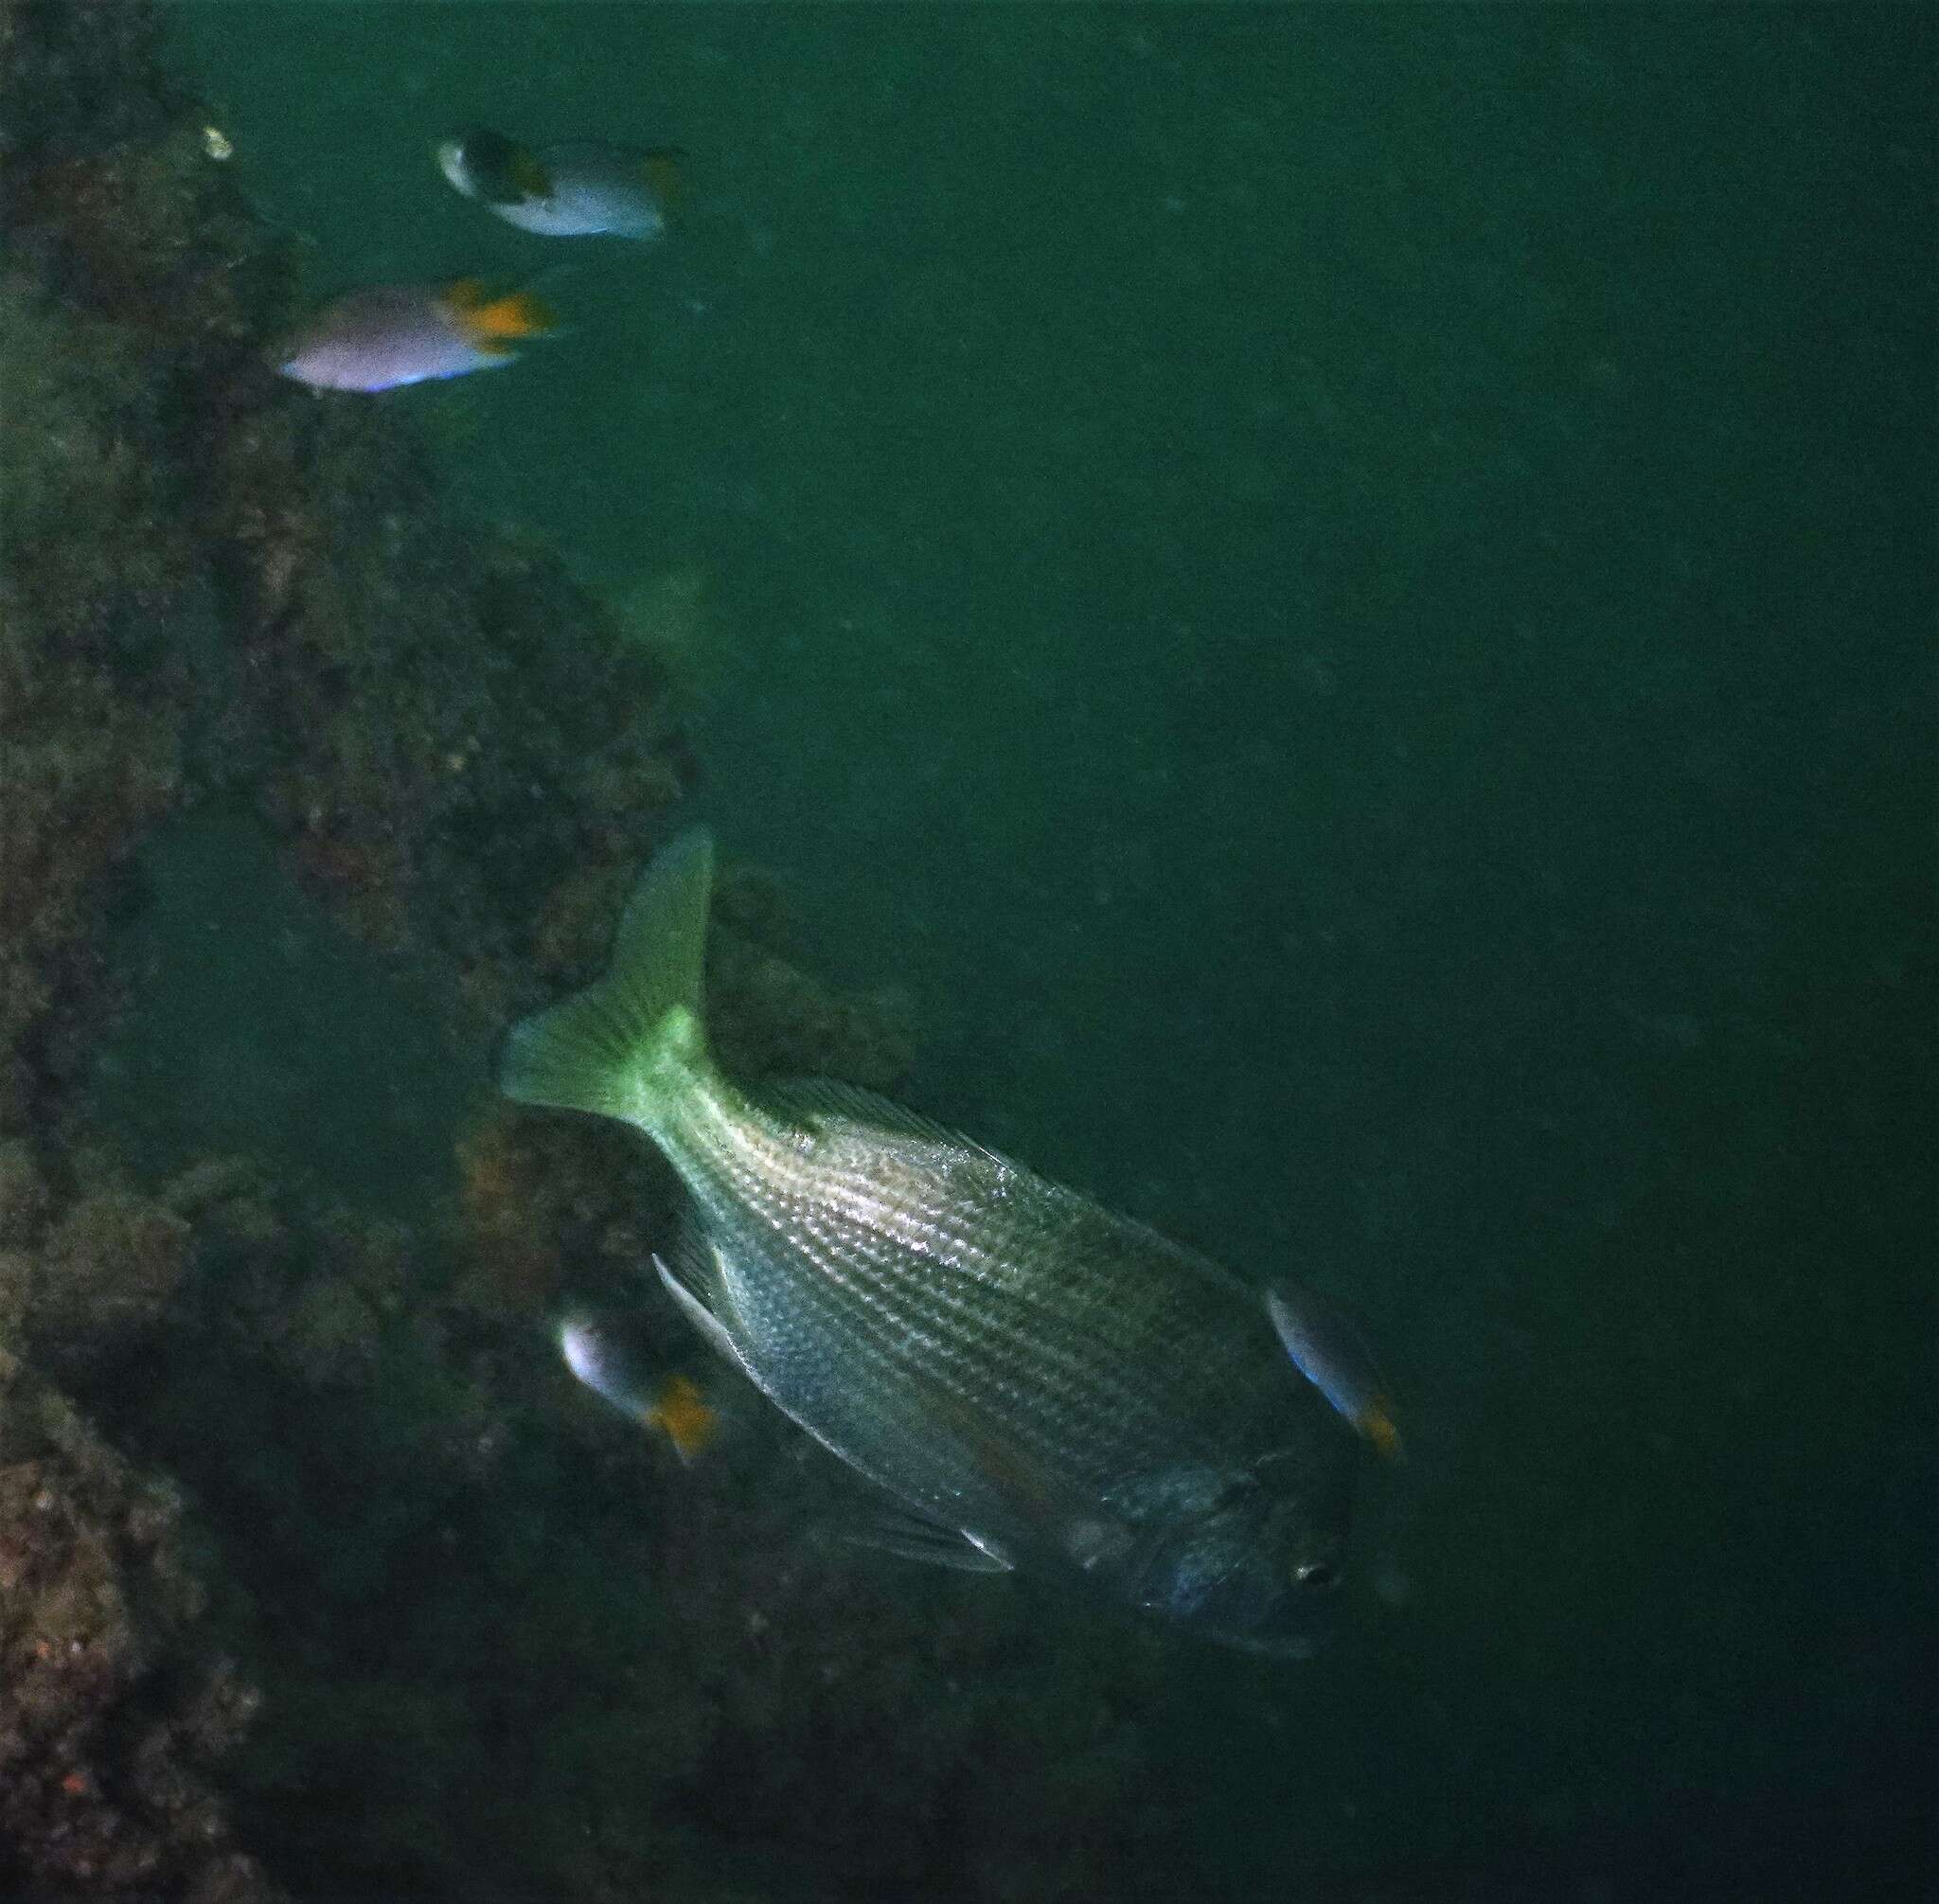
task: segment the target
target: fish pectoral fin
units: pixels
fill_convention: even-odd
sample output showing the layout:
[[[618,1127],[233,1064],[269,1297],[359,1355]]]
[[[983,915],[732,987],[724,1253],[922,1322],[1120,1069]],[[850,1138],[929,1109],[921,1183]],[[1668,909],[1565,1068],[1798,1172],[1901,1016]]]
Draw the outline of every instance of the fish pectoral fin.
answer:
[[[1010,1571],[1015,1563],[995,1541],[934,1520],[915,1509],[898,1504],[881,1508],[863,1522],[839,1529],[840,1537],[850,1544],[871,1547],[911,1560],[971,1573],[999,1573]]]
[[[717,1311],[717,1305],[724,1307],[725,1297],[713,1250],[689,1233],[685,1234],[671,1264],[655,1252],[651,1260],[662,1283],[678,1307],[714,1350],[743,1374],[753,1378],[729,1327]]]
[[[510,159],[492,203],[536,203],[550,199],[554,195],[555,182],[550,172],[537,154],[525,148],[519,148]]]

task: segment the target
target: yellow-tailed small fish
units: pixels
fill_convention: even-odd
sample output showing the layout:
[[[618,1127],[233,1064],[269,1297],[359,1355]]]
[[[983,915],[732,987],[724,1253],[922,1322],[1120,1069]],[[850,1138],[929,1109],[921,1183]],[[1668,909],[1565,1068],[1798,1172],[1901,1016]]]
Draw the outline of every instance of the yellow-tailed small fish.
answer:
[[[558,329],[552,311],[527,289],[493,294],[478,279],[463,278],[436,284],[367,287],[335,298],[266,353],[276,373],[317,389],[371,393],[505,365],[517,360],[515,346]]]
[[[570,141],[534,149],[486,128],[471,128],[444,139],[435,148],[437,164],[452,187],[504,220],[529,232],[550,237],[608,236],[651,240],[664,234],[684,152],[676,147],[643,149],[593,141]]]
[[[719,1429],[719,1415],[705,1398],[698,1383],[685,1374],[660,1375],[644,1366],[621,1329],[610,1319],[584,1308],[574,1308],[561,1320],[557,1335],[563,1359],[577,1379],[615,1409],[646,1426],[665,1433],[682,1462],[689,1464],[713,1442]]]
[[[1404,1456],[1391,1398],[1369,1351],[1351,1321],[1308,1289],[1285,1283],[1269,1290],[1265,1298],[1269,1314],[1290,1358],[1338,1413],[1383,1456],[1398,1463]]]
[[[895,1499],[878,1543],[915,1557],[975,1570],[1029,1569],[1231,1646],[1287,1656],[1310,1652],[1328,1591],[1340,1577],[1357,1463],[1357,1439],[1276,1323],[1268,1290],[875,1094],[823,1080],[745,1090],[721,1075],[709,1054],[701,1004],[713,843],[698,829],[668,845],[644,874],[620,925],[610,972],[588,990],[515,1026],[507,1041],[500,1082],[514,1100],[606,1114],[634,1125],[667,1157],[690,1199],[683,1244],[654,1265],[668,1293],[708,1342],[810,1434]]]

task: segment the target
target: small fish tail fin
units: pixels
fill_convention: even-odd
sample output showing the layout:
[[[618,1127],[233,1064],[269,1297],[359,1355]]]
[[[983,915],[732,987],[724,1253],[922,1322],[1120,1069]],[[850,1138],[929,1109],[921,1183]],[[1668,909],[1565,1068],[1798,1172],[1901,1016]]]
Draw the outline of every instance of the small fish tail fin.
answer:
[[[525,339],[547,335],[559,329],[560,324],[554,310],[527,285],[494,295],[477,279],[459,279],[447,288],[446,300],[456,322],[473,344],[484,347],[502,347]]]
[[[706,1400],[699,1384],[686,1375],[670,1376],[642,1413],[643,1421],[665,1433],[683,1465],[689,1466],[717,1440],[720,1424],[719,1414]]]
[[[494,298],[469,313],[470,323],[476,333],[498,342],[547,335],[559,329],[559,319],[551,306],[530,290],[521,289]]]
[[[647,185],[664,206],[672,206],[684,195],[685,181],[685,169],[687,153],[683,147],[669,146],[649,150],[640,159],[640,171]]]
[[[622,917],[608,972],[586,990],[517,1024],[507,1037],[500,1065],[500,1088],[517,1102],[589,1112],[642,1124],[652,1114],[656,1072],[667,1062],[689,1064],[703,1060],[703,993],[706,929],[714,858],[712,835],[695,827],[663,848],[643,873]]]
[[[1369,1443],[1384,1458],[1398,1465],[1405,1460],[1404,1445],[1385,1397],[1380,1396],[1355,1425]]]

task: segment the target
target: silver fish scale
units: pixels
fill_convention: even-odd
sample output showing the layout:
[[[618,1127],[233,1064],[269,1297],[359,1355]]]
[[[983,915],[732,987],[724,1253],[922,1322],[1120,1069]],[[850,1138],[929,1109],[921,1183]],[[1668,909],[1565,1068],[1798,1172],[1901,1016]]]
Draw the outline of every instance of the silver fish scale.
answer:
[[[1262,1452],[1259,1429],[1298,1390],[1254,1302],[1236,1280],[1146,1230],[976,1148],[824,1115],[808,1133],[745,1104],[673,1149],[722,1258],[734,1315],[725,1319],[756,1377],[779,1405],[851,1463],[898,1492],[989,1531],[991,1515],[1014,1522],[1017,1493],[1046,1487],[1052,1498],[1092,1502],[1131,1474],[1187,1464],[1243,1467]]]

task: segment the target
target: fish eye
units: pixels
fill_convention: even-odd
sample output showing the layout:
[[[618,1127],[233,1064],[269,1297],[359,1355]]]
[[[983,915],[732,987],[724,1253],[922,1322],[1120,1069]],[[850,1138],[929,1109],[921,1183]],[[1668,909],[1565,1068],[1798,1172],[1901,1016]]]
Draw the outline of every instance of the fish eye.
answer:
[[[1339,1569],[1328,1561],[1314,1561],[1299,1564],[1293,1571],[1293,1582],[1300,1587],[1322,1590],[1333,1586],[1339,1580]]]

